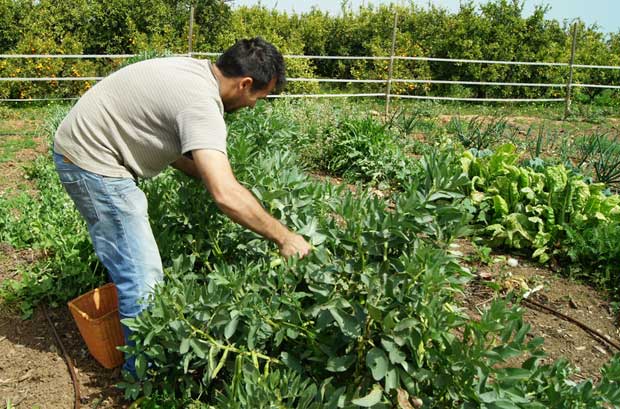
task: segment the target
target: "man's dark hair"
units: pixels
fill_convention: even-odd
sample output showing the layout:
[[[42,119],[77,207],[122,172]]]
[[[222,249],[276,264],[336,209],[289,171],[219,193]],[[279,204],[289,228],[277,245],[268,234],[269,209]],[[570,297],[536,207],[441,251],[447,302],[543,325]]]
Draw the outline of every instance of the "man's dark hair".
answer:
[[[271,44],[259,37],[251,39],[245,39],[239,40],[231,47],[218,57],[216,64],[225,77],[251,77],[253,80],[252,91],[262,90],[266,88],[271,80],[276,77],[276,90],[280,91],[286,83],[285,72],[285,64],[282,54]]]

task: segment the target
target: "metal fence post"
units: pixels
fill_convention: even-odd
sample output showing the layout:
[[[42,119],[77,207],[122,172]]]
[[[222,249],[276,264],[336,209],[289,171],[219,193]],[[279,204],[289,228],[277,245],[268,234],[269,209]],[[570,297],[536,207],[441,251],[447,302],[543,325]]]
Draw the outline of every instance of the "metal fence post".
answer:
[[[188,41],[188,56],[190,56],[190,58],[192,54],[193,36],[194,15],[194,7],[192,3],[190,6],[190,18],[189,22]]]
[[[390,98],[391,85],[393,73],[393,67],[395,52],[396,32],[397,28],[398,16],[398,10],[396,10],[394,17],[394,24],[392,36],[392,42],[390,58],[389,67],[388,77],[386,91],[386,101],[385,116],[387,120],[389,114]]]
[[[570,115],[571,96],[571,92],[573,79],[574,61],[575,56],[577,33],[577,23],[574,23],[573,25],[571,54],[570,58],[569,67],[569,76],[566,89],[564,120]]]

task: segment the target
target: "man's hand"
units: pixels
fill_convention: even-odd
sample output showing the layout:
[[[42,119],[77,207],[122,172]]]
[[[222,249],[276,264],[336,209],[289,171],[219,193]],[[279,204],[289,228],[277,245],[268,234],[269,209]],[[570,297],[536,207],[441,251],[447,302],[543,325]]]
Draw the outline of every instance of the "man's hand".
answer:
[[[278,243],[280,254],[284,257],[288,258],[292,256],[298,256],[302,258],[307,255],[308,255],[311,250],[311,246],[301,235],[297,234],[291,232],[284,240]]]
[[[277,244],[283,257],[297,256],[304,257],[310,252],[311,246],[303,237],[291,231],[266,211],[251,193],[236,180],[226,156],[221,152],[210,150],[194,150],[193,155],[196,170],[201,177],[218,207],[232,220],[246,227]]]

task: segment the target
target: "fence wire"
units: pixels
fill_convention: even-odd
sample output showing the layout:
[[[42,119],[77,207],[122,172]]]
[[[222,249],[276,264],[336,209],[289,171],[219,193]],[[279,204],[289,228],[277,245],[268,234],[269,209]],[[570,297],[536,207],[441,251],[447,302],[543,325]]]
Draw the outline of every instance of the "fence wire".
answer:
[[[406,83],[460,85],[534,87],[560,88],[573,87],[607,89],[620,89],[620,85],[594,84],[560,84],[538,83],[503,82],[415,79],[343,79],[321,78],[288,78],[289,82],[360,83],[386,84],[390,81],[394,83]],[[490,64],[569,67],[569,63],[551,62],[532,62],[489,60],[459,59],[407,56],[394,56],[393,60],[412,61],[425,61],[476,64]],[[43,59],[47,58],[60,59],[123,59],[135,57],[142,54],[0,54],[0,59]],[[442,96],[425,96],[390,94],[390,96],[403,99],[416,99],[489,102],[555,102],[564,101],[564,98],[537,98],[533,99],[515,98],[462,98]],[[0,82],[35,82],[68,81],[100,81],[105,77],[1,77]],[[294,98],[367,97],[386,97],[387,93],[318,94],[291,94],[269,95],[268,98]],[[294,59],[339,60],[391,60],[390,56],[331,56],[309,55],[284,55],[285,58]],[[78,97],[68,98],[51,98],[5,99],[0,99],[0,102],[52,101],[65,100],[74,100]],[[572,68],[593,69],[620,70],[620,66],[594,65],[573,64]],[[174,54],[170,56],[205,56],[212,57],[221,55],[221,53],[209,52],[192,52],[181,54]]]

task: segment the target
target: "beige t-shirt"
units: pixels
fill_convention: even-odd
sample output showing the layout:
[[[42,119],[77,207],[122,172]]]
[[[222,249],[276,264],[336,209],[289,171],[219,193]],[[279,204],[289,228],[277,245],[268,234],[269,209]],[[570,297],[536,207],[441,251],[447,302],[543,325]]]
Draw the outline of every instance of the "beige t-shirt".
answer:
[[[223,116],[224,108],[219,93],[219,83],[214,75],[209,61],[182,57],[171,57],[147,60],[127,66],[110,75],[98,83],[81,97],[57,129],[54,142],[54,150],[85,170],[111,177],[149,178],[156,175],[184,154],[195,149],[212,149],[226,153],[226,127]]]

